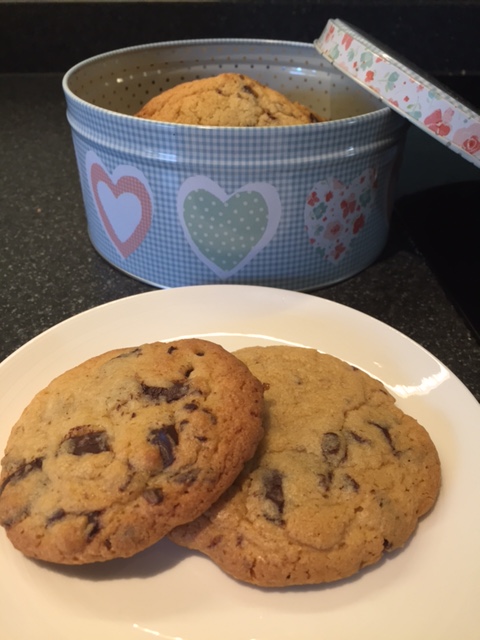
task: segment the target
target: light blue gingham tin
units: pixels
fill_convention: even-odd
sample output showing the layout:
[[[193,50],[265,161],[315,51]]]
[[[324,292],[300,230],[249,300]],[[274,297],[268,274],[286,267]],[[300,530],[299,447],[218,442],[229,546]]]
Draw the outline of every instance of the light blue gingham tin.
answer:
[[[340,73],[308,43],[236,39],[219,39],[168,42],[123,49],[88,59],[66,72],[63,82],[91,241],[98,252],[110,263],[131,276],[161,288],[213,283],[239,283],[303,290],[320,287],[348,278],[368,266],[381,253],[388,235],[393,193],[407,126],[402,118]],[[328,121],[309,125],[252,128],[192,126],[149,121],[133,116],[152,96],[178,83],[229,71],[246,74],[313,108]]]

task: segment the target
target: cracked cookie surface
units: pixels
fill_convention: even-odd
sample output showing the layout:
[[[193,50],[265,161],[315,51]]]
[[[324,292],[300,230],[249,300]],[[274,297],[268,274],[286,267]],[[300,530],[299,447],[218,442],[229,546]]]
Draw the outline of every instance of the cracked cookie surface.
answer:
[[[185,82],[163,92],[149,101],[136,115],[142,118],[173,123],[209,126],[248,127],[278,126],[308,124],[324,120],[306,106],[290,100],[282,94],[242,74],[225,73],[217,76]]]
[[[203,552],[227,573],[240,580],[262,586],[273,587],[330,582],[347,577],[380,560],[385,553],[403,546],[415,530],[419,518],[432,508],[440,488],[440,463],[435,446],[424,428],[400,410],[383,385],[363,372],[332,356],[297,347],[272,346],[243,348],[235,353],[266,386],[265,434],[254,456],[229,490],[196,521],[172,530],[169,537],[176,543]]]
[[[14,546],[28,556],[57,563],[79,564],[130,556],[158,541],[173,527],[195,518],[214,502],[231,483],[253,453],[262,435],[263,387],[242,362],[219,346],[204,340],[186,339],[167,343],[152,343],[129,349],[119,349],[95,357],[56,378],[33,399],[13,428],[5,451],[0,479],[0,520]]]

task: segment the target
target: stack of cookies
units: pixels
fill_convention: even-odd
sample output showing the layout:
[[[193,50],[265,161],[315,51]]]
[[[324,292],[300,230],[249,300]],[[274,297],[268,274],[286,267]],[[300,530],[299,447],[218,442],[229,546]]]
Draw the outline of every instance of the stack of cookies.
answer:
[[[384,553],[403,546],[413,533],[420,517],[432,509],[440,489],[440,464],[435,446],[424,428],[400,410],[381,383],[339,359],[310,349],[284,346],[249,347],[232,354],[216,344],[198,338],[114,350],[91,359],[58,377],[34,398],[12,429],[3,460],[0,481],[0,521],[13,545],[28,557],[55,563],[80,564],[130,557],[167,536],[177,544],[201,551],[229,575],[254,585],[278,587],[329,582],[345,578],[378,561]]]

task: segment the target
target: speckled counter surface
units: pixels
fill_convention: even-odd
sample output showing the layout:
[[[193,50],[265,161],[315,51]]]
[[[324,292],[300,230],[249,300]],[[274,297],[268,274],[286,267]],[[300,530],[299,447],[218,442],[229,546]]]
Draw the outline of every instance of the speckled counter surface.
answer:
[[[0,75],[0,325],[1,329],[0,360],[43,331],[63,320],[90,308],[120,298],[147,291],[153,288],[121,273],[104,261],[96,252],[89,241],[75,160],[61,87],[61,73],[25,75]],[[350,280],[312,294],[350,306],[383,321],[413,339],[442,361],[480,401],[480,345],[443,290],[421,253],[417,251],[399,222],[394,218],[391,239],[383,255],[370,267]]]

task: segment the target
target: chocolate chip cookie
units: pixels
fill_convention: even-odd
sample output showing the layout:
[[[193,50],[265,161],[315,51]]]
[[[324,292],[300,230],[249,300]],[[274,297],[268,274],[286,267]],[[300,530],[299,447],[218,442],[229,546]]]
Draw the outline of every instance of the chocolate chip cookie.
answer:
[[[161,539],[172,528],[195,518],[211,505],[232,482],[253,453],[262,436],[263,386],[238,359],[218,345],[203,340],[187,339],[166,343],[156,343],[111,351],[93,358],[59,376],[34,398],[13,428],[5,451],[0,479],[0,521],[13,545],[27,556],[56,563],[79,564],[130,556]]]
[[[142,118],[173,123],[197,125],[238,127],[261,127],[307,124],[323,121],[321,117],[305,106],[290,100],[284,95],[242,74],[225,73],[214,77],[195,80],[177,85],[150,100],[136,115]]]
[[[242,581],[268,587],[323,583],[345,578],[380,560],[384,554],[404,545],[416,528],[419,518],[432,508],[440,488],[440,464],[436,448],[425,429],[399,409],[383,385],[363,372],[336,358],[313,350],[284,346],[246,348],[235,353],[266,386],[265,435],[254,456],[231,487],[216,503],[194,522],[172,530],[170,538],[181,545],[203,552],[228,574]]]

